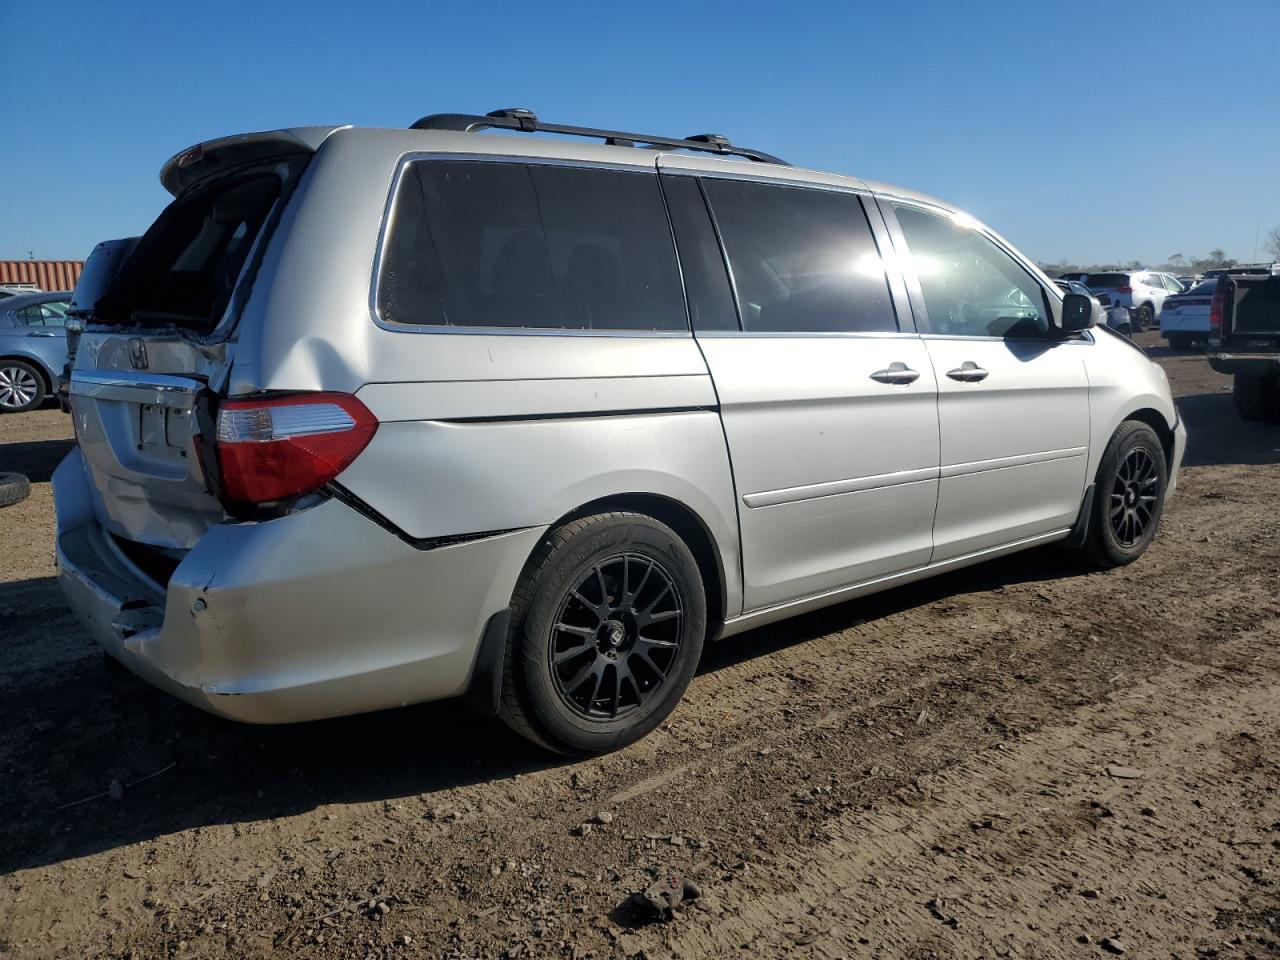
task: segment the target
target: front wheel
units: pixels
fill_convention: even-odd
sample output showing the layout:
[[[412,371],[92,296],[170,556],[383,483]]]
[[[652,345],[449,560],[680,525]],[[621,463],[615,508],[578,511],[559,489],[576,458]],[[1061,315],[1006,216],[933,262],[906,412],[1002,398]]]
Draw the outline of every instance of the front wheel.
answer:
[[[1108,444],[1098,469],[1088,533],[1082,550],[1087,559],[1099,567],[1110,568],[1131,563],[1143,554],[1154,538],[1163,508],[1167,479],[1167,464],[1163,447],[1154,430],[1146,423],[1130,420],[1121,424]]]
[[[549,533],[527,565],[512,597],[513,626],[505,661],[504,686],[500,715],[513,729],[549,749],[568,755],[593,755],[617,749],[645,736],[670,714],[690,682],[700,658],[706,627],[706,599],[698,566],[687,545],[670,528],[650,517],[631,513],[607,513],[574,520]]]

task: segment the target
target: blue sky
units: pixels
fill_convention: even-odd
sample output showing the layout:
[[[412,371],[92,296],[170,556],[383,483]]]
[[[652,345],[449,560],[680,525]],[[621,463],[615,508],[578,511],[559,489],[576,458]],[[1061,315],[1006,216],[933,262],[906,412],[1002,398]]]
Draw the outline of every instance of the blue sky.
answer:
[[[958,203],[1041,261],[1158,261],[1220,247],[1241,260],[1253,258],[1256,227],[1280,226],[1280,105],[1275,50],[1280,23],[1278,0],[1245,0],[1228,5],[1016,2],[672,3],[269,3],[73,3],[0,0],[0,89],[4,90],[5,145],[0,151],[0,258],[83,258],[97,240],[139,233],[167,202],[156,175],[164,159],[192,143],[235,132],[316,123],[405,126],[424,113],[529,106],[545,119],[677,135],[711,130],[801,164],[912,186]]]

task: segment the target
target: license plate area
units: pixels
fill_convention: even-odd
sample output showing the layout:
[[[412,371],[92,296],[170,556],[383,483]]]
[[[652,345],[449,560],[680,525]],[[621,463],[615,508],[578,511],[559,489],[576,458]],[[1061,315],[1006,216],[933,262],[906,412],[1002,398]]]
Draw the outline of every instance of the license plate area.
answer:
[[[138,449],[148,455],[165,459],[181,460],[187,456],[187,448],[191,435],[191,411],[153,404],[141,404],[139,408]]]

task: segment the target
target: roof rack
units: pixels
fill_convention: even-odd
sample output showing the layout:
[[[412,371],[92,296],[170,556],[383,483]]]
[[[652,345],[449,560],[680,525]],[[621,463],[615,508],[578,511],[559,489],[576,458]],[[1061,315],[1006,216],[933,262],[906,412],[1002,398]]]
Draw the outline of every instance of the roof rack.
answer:
[[[410,129],[473,132],[486,129],[506,129],[527,132],[542,132],[601,139],[608,145],[636,147],[681,149],[742,157],[757,162],[786,165],[785,161],[764,152],[733,145],[726,137],[716,134],[699,134],[684,138],[674,138],[541,122],[532,111],[522,108],[507,108],[493,111],[485,115],[461,114],[434,114],[423,117],[411,125]]]

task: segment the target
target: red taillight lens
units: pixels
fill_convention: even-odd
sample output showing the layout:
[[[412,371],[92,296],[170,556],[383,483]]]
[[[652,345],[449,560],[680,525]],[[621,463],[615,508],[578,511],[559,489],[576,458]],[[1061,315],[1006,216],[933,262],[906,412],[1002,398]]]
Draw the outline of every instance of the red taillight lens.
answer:
[[[269,398],[224,401],[218,411],[216,443],[223,493],[227,500],[243,503],[265,503],[311,491],[334,479],[368,445],[378,426],[377,420],[355,396],[337,393],[312,393]]]
[[[1133,294],[1133,286],[1122,286],[1115,289],[1117,293],[1126,294]]]
[[[1216,289],[1210,305],[1209,324],[1211,337],[1219,338],[1221,334],[1224,308],[1224,294],[1223,285],[1219,284]]]

